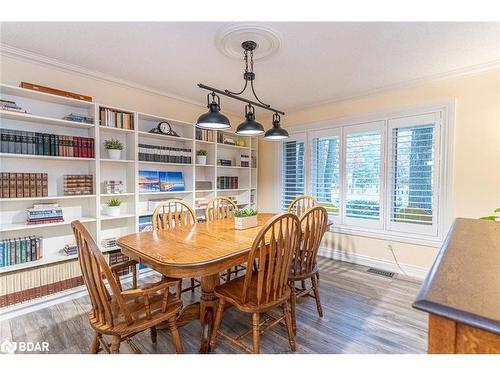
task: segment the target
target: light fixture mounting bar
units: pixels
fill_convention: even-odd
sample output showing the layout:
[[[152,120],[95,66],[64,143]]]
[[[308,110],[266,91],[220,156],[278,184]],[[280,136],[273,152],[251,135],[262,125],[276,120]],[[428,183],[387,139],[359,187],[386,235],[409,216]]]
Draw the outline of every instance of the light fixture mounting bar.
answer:
[[[223,95],[227,97],[241,101],[266,110],[283,115],[285,115],[285,112],[263,105],[257,102],[240,97],[212,87],[199,83],[198,86],[199,88],[218,93],[218,94]]]

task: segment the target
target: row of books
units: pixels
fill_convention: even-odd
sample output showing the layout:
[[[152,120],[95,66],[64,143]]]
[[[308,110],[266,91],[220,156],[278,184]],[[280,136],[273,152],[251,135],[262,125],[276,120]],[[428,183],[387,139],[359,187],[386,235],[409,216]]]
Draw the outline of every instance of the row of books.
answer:
[[[120,194],[125,192],[125,188],[124,184],[122,180],[105,180],[103,183],[103,193],[108,194]]]
[[[77,114],[71,113],[71,114],[64,116],[63,119],[69,121],[85,123],[89,124],[93,124],[94,120],[92,117],[89,117]]]
[[[212,181],[201,181],[201,180],[195,182],[195,189],[198,190],[212,190]]]
[[[1,184],[0,197],[3,198],[42,197],[48,196],[48,177],[47,173],[25,173],[3,172],[1,175]]]
[[[89,174],[83,174],[79,175],[64,175],[64,180],[63,191],[65,196],[74,195],[85,195],[93,193],[93,175]]]
[[[238,176],[218,176],[217,179],[217,189],[238,189]]]
[[[191,164],[192,160],[192,150],[189,148],[179,148],[163,146],[152,145],[144,144],[139,144],[139,161],[149,161],[171,163],[178,163]]]
[[[4,267],[38,260],[42,258],[42,237],[33,236],[5,239],[0,241],[0,267]]]
[[[134,130],[133,116],[133,113],[122,112],[106,108],[100,107],[100,124],[101,126],[118,128]]]
[[[21,107],[16,104],[16,102],[3,99],[0,99],[0,110],[10,111],[14,112],[27,113],[27,111]]]
[[[45,133],[31,132],[8,129],[0,129],[0,136],[1,140],[0,147],[0,152],[5,153],[25,154],[32,155],[60,156],[73,157],[94,158],[94,139],[86,137],[67,136]]]
[[[195,137],[196,140],[200,140],[204,141],[213,142],[215,141],[214,132],[210,130],[196,128]]]
[[[31,208],[27,209],[27,225],[43,224],[59,222],[64,221],[62,208],[56,203],[49,203],[47,204],[36,204]]]

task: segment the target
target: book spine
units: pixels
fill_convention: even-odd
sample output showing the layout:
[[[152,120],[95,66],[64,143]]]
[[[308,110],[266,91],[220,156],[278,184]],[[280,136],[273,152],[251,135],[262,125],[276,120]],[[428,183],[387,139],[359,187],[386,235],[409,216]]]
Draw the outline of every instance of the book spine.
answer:
[[[30,173],[29,176],[29,196],[32,197],[36,197],[36,174],[34,173]]]
[[[50,155],[50,135],[46,133],[44,133],[42,134],[43,140],[43,155],[48,156]]]
[[[54,155],[57,156],[62,156],[59,153],[59,147],[60,137],[59,135],[55,135],[54,138]]]
[[[23,186],[23,174],[21,173],[17,173],[16,176],[16,197],[23,197],[23,191],[24,193]]]
[[[48,196],[48,177],[47,173],[43,173],[42,176],[42,196],[44,197]]]
[[[10,173],[4,172],[2,174],[2,198],[9,198],[10,196],[9,177]]]
[[[23,173],[23,197],[31,197],[30,192],[30,174],[28,173]]]
[[[4,267],[5,266],[4,251],[4,241],[1,241],[0,244],[0,267]]]
[[[19,131],[15,131],[14,134],[15,149],[14,153],[19,154],[21,154],[22,150],[22,139],[21,132]]]
[[[56,156],[55,143],[55,136],[54,134],[50,134],[50,156]]]

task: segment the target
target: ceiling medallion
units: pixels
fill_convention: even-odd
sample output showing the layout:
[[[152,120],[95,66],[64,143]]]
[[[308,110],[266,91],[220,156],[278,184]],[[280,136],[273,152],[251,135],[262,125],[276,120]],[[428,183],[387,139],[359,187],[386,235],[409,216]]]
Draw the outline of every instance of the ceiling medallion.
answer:
[[[253,22],[240,22],[229,24],[220,29],[217,33],[215,39],[216,46],[220,52],[229,57],[240,60],[241,58],[241,46],[244,41],[254,41],[258,48],[256,48],[253,56],[254,60],[264,59],[275,53],[282,45],[282,36],[277,30],[263,23]]]

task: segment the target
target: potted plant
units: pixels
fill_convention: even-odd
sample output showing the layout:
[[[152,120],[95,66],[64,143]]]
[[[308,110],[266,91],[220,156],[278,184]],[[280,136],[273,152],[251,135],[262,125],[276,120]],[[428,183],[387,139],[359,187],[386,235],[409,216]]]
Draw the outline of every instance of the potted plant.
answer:
[[[110,216],[117,217],[115,216],[120,216],[120,208],[122,201],[116,198],[112,198],[106,203],[107,205],[107,214]]]
[[[105,140],[104,144],[104,148],[108,151],[108,155],[110,159],[116,160],[120,160],[121,158],[121,151],[123,150],[124,146],[119,140],[115,139],[108,139],[110,140]]]
[[[495,213],[493,215],[480,217],[480,219],[485,220],[496,221],[500,222],[500,208],[496,208],[493,212]]]
[[[200,149],[196,151],[196,162],[197,164],[206,165],[207,159],[207,150],[201,149]]]
[[[235,229],[240,230],[251,228],[257,226],[257,210],[253,209],[246,209],[242,210],[236,210],[234,214],[235,218]]]

